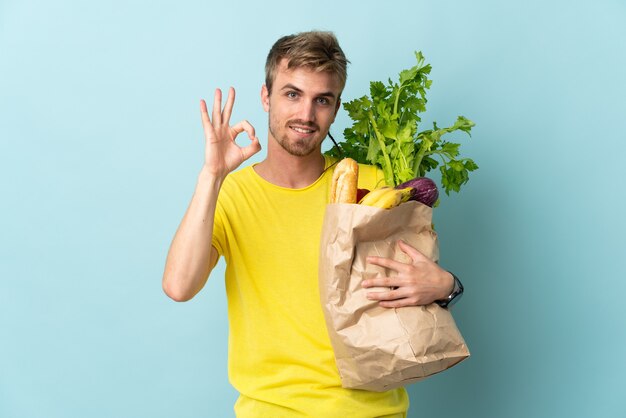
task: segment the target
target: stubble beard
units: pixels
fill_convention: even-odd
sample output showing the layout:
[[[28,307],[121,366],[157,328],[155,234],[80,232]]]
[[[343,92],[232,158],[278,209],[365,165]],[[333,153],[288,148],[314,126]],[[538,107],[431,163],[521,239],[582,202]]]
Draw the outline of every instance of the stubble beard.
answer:
[[[305,157],[311,154],[317,150],[321,149],[321,144],[326,135],[327,134],[318,130],[317,135],[324,135],[320,139],[316,138],[312,138],[311,140],[290,140],[288,134],[289,126],[293,121],[287,122],[284,126],[284,131],[281,136],[281,131],[279,126],[280,122],[272,120],[271,112],[270,111],[269,122],[269,130],[271,135],[285,151],[292,155],[300,157]],[[298,122],[299,125],[307,125],[304,123]],[[314,129],[320,129],[316,125]]]

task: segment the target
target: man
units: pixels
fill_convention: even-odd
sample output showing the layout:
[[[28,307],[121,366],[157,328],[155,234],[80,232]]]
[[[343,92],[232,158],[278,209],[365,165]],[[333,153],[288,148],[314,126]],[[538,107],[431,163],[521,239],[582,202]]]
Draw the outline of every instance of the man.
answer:
[[[322,155],[321,145],[337,115],[346,78],[347,61],[334,36],[326,32],[307,32],[280,38],[269,52],[266,65],[266,81],[261,90],[261,104],[270,117],[266,159],[257,164],[236,170],[246,160],[262,148],[254,128],[245,120],[230,126],[230,120],[236,93],[231,87],[223,109],[221,90],[216,90],[210,118],[205,101],[201,101],[201,113],[205,136],[205,162],[200,172],[194,195],[171,244],[164,272],[163,287],[167,295],[178,301],[187,301],[201,290],[220,255],[225,257],[229,321],[229,380],[241,394],[234,408],[238,417],[404,417],[408,408],[408,397],[404,388],[381,393],[342,389],[320,304],[317,280],[320,232],[334,163]],[[363,283],[364,287],[389,286],[395,290],[370,293],[370,297],[386,307],[430,304],[451,294],[454,284],[453,276],[409,246],[399,243],[414,263],[406,264],[373,256],[367,261],[397,271],[392,277],[369,280]],[[380,178],[378,169],[362,165],[360,169],[359,187],[373,188]],[[243,147],[235,144],[235,138],[245,131],[251,142]]]

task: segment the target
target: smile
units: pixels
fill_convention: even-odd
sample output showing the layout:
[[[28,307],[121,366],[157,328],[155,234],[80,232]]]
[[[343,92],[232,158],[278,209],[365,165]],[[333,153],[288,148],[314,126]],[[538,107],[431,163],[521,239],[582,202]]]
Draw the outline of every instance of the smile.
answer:
[[[308,134],[315,132],[313,131],[315,130],[300,127],[292,126],[290,126],[291,129],[299,133]]]

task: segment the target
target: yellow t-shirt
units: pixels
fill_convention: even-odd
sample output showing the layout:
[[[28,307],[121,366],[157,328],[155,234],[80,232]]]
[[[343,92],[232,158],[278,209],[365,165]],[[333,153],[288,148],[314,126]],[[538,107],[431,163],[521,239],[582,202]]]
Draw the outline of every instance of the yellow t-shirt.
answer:
[[[380,393],[342,388],[322,311],[318,286],[319,243],[325,207],[328,202],[333,166],[326,170],[316,182],[303,189],[288,189],[271,184],[262,178],[250,166],[228,175],[219,193],[212,244],[225,259],[229,322],[229,379],[240,395],[235,407],[237,418],[273,418],[290,417],[341,418],[405,417],[409,400],[405,389],[398,389]],[[373,189],[383,177],[374,167],[360,166],[359,187]]]

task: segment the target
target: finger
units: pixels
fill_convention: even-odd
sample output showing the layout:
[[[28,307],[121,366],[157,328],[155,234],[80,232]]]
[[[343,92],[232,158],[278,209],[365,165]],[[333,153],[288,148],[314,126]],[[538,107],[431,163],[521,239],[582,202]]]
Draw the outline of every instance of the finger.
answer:
[[[253,137],[252,139],[252,143],[244,147],[240,147],[244,160],[246,160],[261,150],[261,146],[258,138],[257,137]]]
[[[228,93],[226,102],[223,113],[222,114],[222,123],[225,125],[229,124],[230,118],[231,116],[235,98],[235,89],[232,87],[230,87]]]
[[[404,299],[400,299],[392,301],[381,301],[379,302],[379,306],[386,308],[398,308],[410,306],[416,306],[416,305],[406,298],[402,298]]]
[[[426,257],[425,255],[415,248],[407,243],[403,240],[399,240],[398,245],[402,251],[403,252],[412,259],[413,262],[419,261],[425,259]]]
[[[366,259],[367,263],[372,264],[390,269],[399,272],[405,264],[389,258],[384,257],[374,256],[368,256]]]
[[[243,159],[246,160],[256,153],[261,150],[260,142],[258,138],[255,134],[255,129],[247,120],[243,120],[238,123],[231,128],[233,131],[235,137],[240,133],[245,131],[248,135],[252,143],[244,147],[240,147],[242,154]]]
[[[402,288],[392,290],[372,292],[368,292],[366,295],[367,299],[371,300],[382,301],[392,301],[408,297],[408,293]]]
[[[204,99],[201,99],[200,104],[200,108],[202,121],[203,125],[210,124],[210,118],[209,120],[207,105]]]
[[[222,93],[220,89],[216,89],[215,91],[214,98],[212,114],[212,121],[214,125],[221,125],[222,122],[221,117],[221,105]]]
[[[210,136],[213,131],[213,128],[211,122],[209,118],[207,106],[206,102],[202,99],[200,103],[201,117],[203,127],[205,134],[205,138],[209,136]]]
[[[364,288],[377,287],[397,287],[405,285],[404,281],[396,277],[377,277],[379,278],[374,278],[363,280],[360,285]]]
[[[255,132],[255,128],[246,120],[242,120],[236,124],[231,127],[232,130],[235,137],[239,134],[245,131],[251,139],[255,137],[256,137]]]

